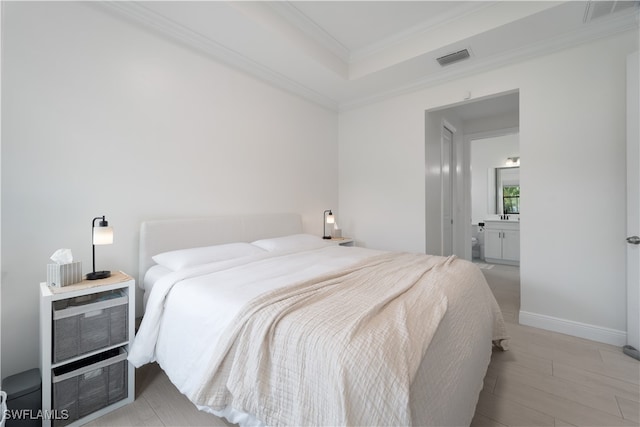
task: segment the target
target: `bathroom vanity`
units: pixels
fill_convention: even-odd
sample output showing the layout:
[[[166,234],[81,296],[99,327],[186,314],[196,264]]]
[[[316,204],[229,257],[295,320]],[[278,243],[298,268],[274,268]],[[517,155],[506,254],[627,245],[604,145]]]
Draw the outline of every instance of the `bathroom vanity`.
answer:
[[[484,233],[484,257],[486,262],[497,264],[519,265],[520,257],[520,224],[518,220],[485,220]]]

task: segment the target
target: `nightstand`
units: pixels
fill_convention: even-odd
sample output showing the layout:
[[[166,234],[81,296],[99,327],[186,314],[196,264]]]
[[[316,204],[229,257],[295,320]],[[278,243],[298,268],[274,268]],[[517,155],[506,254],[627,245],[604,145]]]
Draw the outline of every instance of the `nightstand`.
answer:
[[[333,238],[329,239],[329,241],[337,245],[344,246],[350,246],[350,247],[355,245],[355,243],[354,239],[345,237],[342,237],[338,238]]]
[[[134,337],[135,315],[135,279],[122,272],[113,272],[109,278],[87,281],[63,287],[51,287],[44,283],[40,283],[40,369],[42,377],[42,392],[43,426],[79,426],[133,401],[135,396],[134,377],[135,369],[126,359]]]

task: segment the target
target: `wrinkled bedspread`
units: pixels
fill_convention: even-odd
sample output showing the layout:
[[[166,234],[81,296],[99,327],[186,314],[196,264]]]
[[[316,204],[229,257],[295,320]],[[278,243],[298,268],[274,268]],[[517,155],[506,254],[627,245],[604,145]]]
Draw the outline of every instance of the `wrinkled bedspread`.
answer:
[[[213,357],[210,370],[197,393],[190,397],[195,403],[221,409],[229,405],[243,408],[270,425],[411,425],[409,391],[421,360],[447,308],[447,298],[439,288],[443,278],[442,271],[450,268],[455,259],[403,253],[387,253],[367,259],[352,267],[271,292],[256,299],[246,306],[221,339],[221,344]]]

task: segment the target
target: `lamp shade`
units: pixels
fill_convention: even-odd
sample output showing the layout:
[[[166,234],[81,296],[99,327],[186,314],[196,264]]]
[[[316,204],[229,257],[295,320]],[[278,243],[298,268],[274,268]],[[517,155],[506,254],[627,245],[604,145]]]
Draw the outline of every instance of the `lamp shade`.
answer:
[[[331,213],[328,214],[326,218],[326,222],[329,224],[334,224],[335,222],[335,218],[333,214]]]
[[[93,245],[105,245],[113,243],[113,228],[109,226],[100,226],[96,227],[93,227]]]

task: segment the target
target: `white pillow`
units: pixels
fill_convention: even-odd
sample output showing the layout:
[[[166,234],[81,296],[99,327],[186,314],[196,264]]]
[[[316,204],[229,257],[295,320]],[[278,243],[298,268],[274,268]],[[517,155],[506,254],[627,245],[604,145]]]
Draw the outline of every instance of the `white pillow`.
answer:
[[[178,271],[189,267],[251,255],[259,253],[264,253],[264,250],[251,244],[239,242],[240,243],[234,243],[211,246],[177,250],[163,253],[153,256],[152,259],[158,264],[174,271]]]
[[[265,239],[252,242],[252,244],[261,248],[267,251],[293,251],[298,250],[300,251],[316,249],[334,245],[331,242],[314,235],[304,234],[296,234],[277,238]]]

